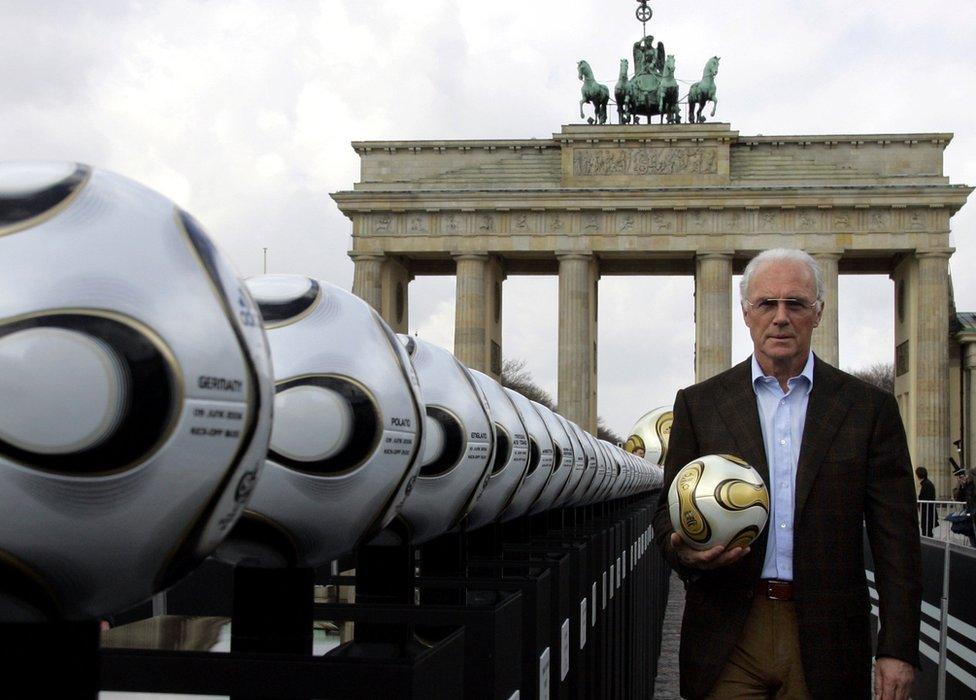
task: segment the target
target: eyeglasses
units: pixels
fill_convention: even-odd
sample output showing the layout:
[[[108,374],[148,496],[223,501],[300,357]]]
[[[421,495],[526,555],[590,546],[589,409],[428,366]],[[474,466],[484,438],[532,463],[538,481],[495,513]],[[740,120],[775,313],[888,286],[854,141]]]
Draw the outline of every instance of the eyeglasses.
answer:
[[[763,298],[753,303],[747,299],[743,300],[758,313],[762,315],[770,315],[776,312],[780,303],[785,304],[787,313],[791,315],[802,315],[808,313],[817,308],[819,301],[807,302],[806,300],[793,298]]]

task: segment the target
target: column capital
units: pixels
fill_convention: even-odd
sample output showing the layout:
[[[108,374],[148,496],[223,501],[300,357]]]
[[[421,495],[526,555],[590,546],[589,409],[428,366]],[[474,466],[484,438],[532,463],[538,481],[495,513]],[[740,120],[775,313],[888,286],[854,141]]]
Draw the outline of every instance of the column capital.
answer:
[[[386,259],[388,257],[383,253],[375,253],[354,251],[350,251],[346,254],[355,262],[362,261],[381,261]]]
[[[591,252],[578,251],[556,251],[555,255],[558,261],[567,260],[580,260],[591,261],[595,259],[595,255]]]
[[[696,259],[706,259],[729,260],[733,258],[733,251],[716,251],[706,250],[702,251],[696,252]]]
[[[976,369],[976,335],[961,333],[956,335],[956,339],[963,345],[963,365],[965,369],[970,370]]]
[[[954,247],[949,249],[941,249],[918,251],[915,252],[915,257],[920,259],[935,258],[939,258],[948,260],[955,251]]]
[[[490,256],[486,253],[458,253],[452,254],[452,258],[456,261],[465,260],[470,260],[487,261]]]

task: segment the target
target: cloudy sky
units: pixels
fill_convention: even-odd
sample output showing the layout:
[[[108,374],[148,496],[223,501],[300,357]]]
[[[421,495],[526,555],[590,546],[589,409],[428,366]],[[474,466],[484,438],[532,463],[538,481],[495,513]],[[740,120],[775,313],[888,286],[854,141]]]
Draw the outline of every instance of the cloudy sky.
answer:
[[[352,140],[543,138],[578,120],[576,60],[587,59],[602,82],[614,84],[619,60],[641,33],[633,0],[582,0],[563,2],[413,0],[398,3],[363,0],[226,1],[0,0],[0,158],[76,159],[121,172],[164,193],[199,218],[245,276],[261,273],[263,248],[268,247],[270,271],[309,274],[347,287],[351,286],[350,225],[327,195],[357,181],[359,160],[349,145]],[[745,135],[904,132],[955,132],[946,154],[946,172],[954,183],[976,184],[976,83],[973,79],[976,1],[954,0],[928,3],[876,0],[803,2],[786,0],[651,2],[655,13],[648,29],[676,55],[678,79],[697,80],[708,56],[720,55],[718,119]],[[606,277],[600,287],[599,413],[622,435],[645,410],[672,401],[676,389],[693,381],[692,278]],[[537,380],[556,394],[557,279],[513,276],[505,284],[504,354],[525,360]],[[892,303],[889,279],[872,276],[840,279],[840,365],[854,368],[892,359]],[[411,286],[410,331],[449,347],[453,344],[453,277],[417,279]],[[951,263],[957,306],[976,311],[976,202],[953,218],[955,254]],[[749,354],[748,334],[736,323],[734,358]]]

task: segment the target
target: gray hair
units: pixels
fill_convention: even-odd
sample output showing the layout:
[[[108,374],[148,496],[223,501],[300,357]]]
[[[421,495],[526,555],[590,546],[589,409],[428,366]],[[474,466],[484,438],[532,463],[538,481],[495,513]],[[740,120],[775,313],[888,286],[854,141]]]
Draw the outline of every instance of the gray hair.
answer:
[[[825,284],[822,270],[817,262],[811,255],[800,249],[777,248],[765,250],[751,259],[744,270],[740,283],[740,304],[744,307],[746,302],[749,285],[754,274],[761,265],[772,262],[787,261],[803,264],[810,270],[814,277],[816,286],[816,300],[822,308],[825,295]]]

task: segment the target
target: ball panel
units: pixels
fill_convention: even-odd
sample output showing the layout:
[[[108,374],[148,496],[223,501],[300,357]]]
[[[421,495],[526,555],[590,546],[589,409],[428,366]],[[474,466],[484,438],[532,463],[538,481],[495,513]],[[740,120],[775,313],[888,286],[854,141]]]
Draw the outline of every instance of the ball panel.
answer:
[[[715,488],[714,497],[720,506],[731,511],[745,510],[752,507],[760,507],[767,511],[769,510],[768,494],[763,484],[750,483],[741,479],[736,478],[722,480]]]
[[[0,439],[27,451],[44,454],[65,454],[96,446],[112,433],[122,418],[129,389],[127,373],[121,360],[108,345],[89,335],[58,328],[34,328],[20,330],[0,338],[0,394],[19,410],[0,413]]]
[[[290,379],[277,383],[275,405],[279,404],[279,396],[285,395],[283,407],[293,402],[298,404],[293,409],[286,409],[282,416],[274,415],[274,429],[281,438],[289,434],[287,450],[307,453],[314,448],[311,443],[302,447],[298,443],[306,440],[301,433],[311,423],[316,424],[317,442],[326,441],[328,445],[318,444],[325,452],[317,459],[311,457],[303,458],[278,450],[273,433],[268,459],[291,469],[314,474],[336,476],[349,473],[362,466],[374,454],[382,436],[376,400],[364,386],[349,377],[323,375]],[[308,399],[316,396],[316,404],[321,404],[321,400],[329,399],[329,406],[342,405],[342,411],[317,410]],[[302,409],[315,412],[302,414]]]
[[[425,478],[441,476],[451,471],[458,465],[464,454],[465,444],[463,428],[459,419],[451,412],[441,407],[428,405],[426,409],[429,430],[425,445],[424,463],[420,471],[420,476]]]
[[[317,462],[334,456],[346,446],[352,435],[354,427],[354,415],[351,407],[341,394],[326,387],[305,384],[276,393],[274,404],[274,418],[270,450],[291,460],[302,462]]]
[[[29,228],[44,218],[52,216],[65,207],[74,194],[81,189],[88,180],[90,169],[86,166],[71,163],[49,162],[0,162],[0,235]]]
[[[321,294],[321,288],[316,280],[298,275],[265,275],[248,280],[247,286],[259,309],[263,318],[265,328],[269,329],[278,327],[287,323],[295,323],[308,313],[319,299]]]
[[[703,462],[693,462],[682,469],[675,478],[677,500],[678,504],[677,512],[678,522],[675,526],[687,541],[699,545],[706,545],[712,539],[712,529],[707,519],[698,506],[697,495],[698,486],[702,478],[705,467]]]
[[[119,366],[112,371],[125,377],[114,391],[106,384],[104,388],[116,396],[106,396],[105,426],[99,438],[79,445],[76,449],[35,450],[0,439],[0,453],[17,462],[37,469],[82,476],[99,476],[133,468],[145,462],[161,447],[175,426],[176,408],[181,400],[179,368],[169,347],[146,326],[128,317],[96,310],[78,309],[71,313],[54,312],[34,314],[0,326],[0,340],[29,331],[35,339],[39,333],[49,340],[53,337],[89,338],[105,350],[97,351],[109,364],[117,362]],[[70,376],[62,379],[47,395],[53,402],[70,404],[78,386],[89,383],[92,378]],[[58,440],[64,428],[42,416],[34,424],[35,428],[51,433],[47,443]],[[53,357],[49,373],[60,374],[54,367],[61,361],[68,367],[67,357]],[[75,397],[79,412],[92,409],[85,404],[85,397]],[[38,396],[41,408],[49,405],[44,396]]]

